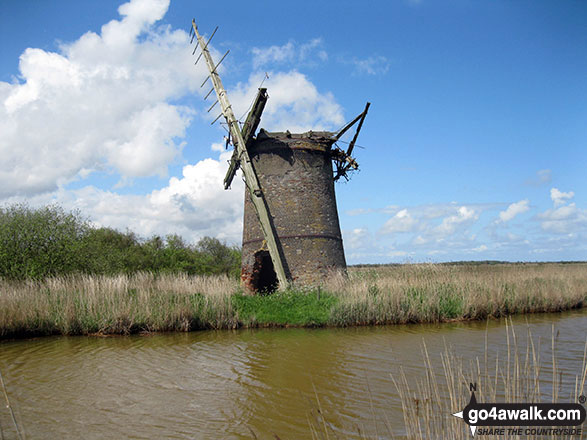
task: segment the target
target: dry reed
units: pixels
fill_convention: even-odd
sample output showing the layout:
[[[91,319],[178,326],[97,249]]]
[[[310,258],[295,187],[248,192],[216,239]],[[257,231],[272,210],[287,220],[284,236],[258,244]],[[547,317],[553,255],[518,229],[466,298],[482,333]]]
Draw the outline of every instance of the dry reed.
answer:
[[[100,276],[81,275],[49,278],[41,281],[10,281],[0,279],[0,337],[39,334],[65,334],[114,333],[125,334],[143,331],[184,331],[209,328],[233,328],[241,326],[302,324],[335,326],[434,322],[495,317],[519,313],[550,312],[582,307],[587,303],[587,264],[551,264],[456,265],[415,264],[379,267],[375,269],[351,268],[348,275],[332,275],[320,288],[290,291],[307,297],[308,301],[300,300],[295,322],[282,322],[284,318],[273,320],[271,310],[292,308],[291,295],[267,297],[268,317],[261,325],[251,314],[250,305],[242,298],[234,302],[235,295],[242,295],[237,281],[228,277],[210,276],[190,276],[178,274],[156,275],[141,272],[134,275]]]
[[[339,274],[330,278],[324,287],[339,298],[339,302],[331,317],[331,323],[341,325],[385,324],[448,321],[456,319],[483,319],[520,313],[551,312],[583,307],[587,302],[587,263],[573,264],[542,263],[538,264],[487,264],[453,265],[418,264],[379,267],[375,269],[356,268],[350,272],[348,278]]]
[[[504,352],[492,353],[486,338],[484,356],[467,359],[456,355],[452,347],[446,346],[440,356],[440,363],[431,359],[426,344],[422,343],[422,368],[425,377],[418,381],[407,375],[402,368],[390,375],[401,401],[404,424],[402,433],[387,420],[380,421],[374,414],[369,422],[376,430],[374,435],[367,434],[358,429],[354,437],[366,440],[385,438],[406,438],[412,440],[468,440],[473,438],[466,423],[452,414],[460,411],[468,404],[471,397],[469,384],[476,384],[476,400],[481,403],[536,403],[555,402],[574,403],[579,401],[580,396],[585,395],[587,378],[587,340],[580,369],[571,380],[572,372],[562,372],[557,359],[557,335],[553,329],[550,345],[551,353],[547,359],[541,358],[541,339],[533,337],[529,329],[526,338],[520,338],[510,320],[506,318],[505,333],[506,342]],[[309,431],[313,440],[326,440],[339,437],[336,428],[342,424],[334,414],[325,414],[316,392],[315,401],[309,405],[308,420]],[[573,439],[584,438],[584,432],[578,436],[571,434],[565,437],[558,434],[546,435],[529,433],[522,436],[509,434],[503,435],[483,435],[483,438],[516,439]],[[568,392],[561,395],[564,383]],[[378,433],[377,428],[382,422],[383,430]]]
[[[238,284],[235,280],[220,276],[154,275],[147,273],[139,273],[134,275],[102,276],[83,275],[53,278],[42,281],[0,281],[0,335],[39,334],[119,333],[126,334],[141,331],[185,331],[197,328],[231,328],[236,325],[230,302],[231,293],[237,290]]]
[[[402,372],[391,377],[402,401],[403,416],[407,437],[414,440],[435,439],[463,440],[472,438],[468,427],[461,419],[450,415],[461,410],[468,404],[471,395],[469,388],[470,383],[477,384],[477,402],[514,403],[577,402],[579,397],[584,394],[587,374],[587,341],[585,348],[581,370],[576,374],[572,391],[567,395],[560,395],[563,379],[563,372],[558,366],[556,351],[556,336],[553,329],[551,345],[552,355],[547,361],[551,371],[546,370],[540,355],[540,340],[536,341],[528,329],[528,337],[522,343],[510,322],[506,327],[507,348],[505,353],[490,354],[486,341],[484,357],[467,361],[461,357],[457,357],[449,346],[441,355],[442,371],[435,371],[426,347],[423,343],[423,366],[426,372],[425,379],[415,384]],[[522,436],[508,434],[506,430],[506,435],[498,437],[507,439],[566,438],[559,435],[546,436],[529,434]],[[568,438],[578,438],[571,434]]]

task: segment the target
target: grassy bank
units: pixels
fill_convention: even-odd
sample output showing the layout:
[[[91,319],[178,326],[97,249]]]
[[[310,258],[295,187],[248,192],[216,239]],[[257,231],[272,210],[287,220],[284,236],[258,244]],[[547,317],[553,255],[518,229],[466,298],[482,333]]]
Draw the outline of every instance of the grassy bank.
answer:
[[[464,265],[409,265],[375,268],[351,268],[348,277],[334,275],[318,289],[300,291],[290,290],[266,296],[246,296],[241,293],[237,280],[226,276],[191,276],[179,274],[91,275],[76,275],[46,278],[42,280],[0,280],[0,337],[53,334],[122,334],[159,331],[186,331],[200,329],[229,329],[241,327],[297,325],[304,326],[334,325],[339,326],[431,322],[470,319],[482,319],[520,313],[550,312],[582,307],[587,303],[587,264],[552,264]]]

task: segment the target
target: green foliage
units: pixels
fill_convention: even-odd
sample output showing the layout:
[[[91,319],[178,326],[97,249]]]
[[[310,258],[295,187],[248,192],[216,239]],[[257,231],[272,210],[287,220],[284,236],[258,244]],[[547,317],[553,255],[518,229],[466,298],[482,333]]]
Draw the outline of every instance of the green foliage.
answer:
[[[462,296],[459,292],[456,286],[448,284],[443,284],[438,287],[438,315],[440,320],[447,319],[453,319],[462,316],[464,307],[464,300]]]
[[[15,205],[0,209],[0,277],[11,279],[34,279],[78,273],[114,275],[122,273],[130,274],[142,271],[157,273],[186,273],[190,275],[227,275],[237,277],[240,273],[240,248],[228,246],[215,238],[205,237],[195,245],[188,244],[179,235],[170,235],[164,238],[154,236],[147,240],[141,239],[133,231],[122,232],[109,228],[95,228],[77,211],[69,213],[55,205],[34,209],[24,205]]]
[[[63,209],[58,206],[53,205],[34,210],[25,205],[19,204],[0,209],[0,276],[11,278],[38,278],[72,272],[78,269],[79,262],[78,257],[82,248],[83,237],[87,234],[89,227],[88,222],[77,212],[66,213]]]
[[[428,296],[425,288],[420,286],[413,287],[407,287],[405,290],[405,295],[400,304],[401,310],[405,313],[422,314],[424,309],[424,305],[426,297]]]
[[[241,253],[240,248],[235,246],[229,247],[215,238],[208,237],[204,237],[197,244],[196,249],[203,257],[202,266],[210,273],[231,275],[238,278],[240,274]]]
[[[463,314],[464,302],[463,297],[457,286],[447,283],[439,283],[434,286],[422,286],[406,287],[405,294],[400,303],[400,307],[403,312],[409,316],[409,321],[421,319],[422,316],[426,316],[431,321],[451,319],[457,318]]]
[[[257,295],[253,296],[243,295],[235,295],[232,299],[232,303],[236,310],[239,321],[248,324],[271,325],[275,324],[282,325],[288,324],[293,325],[323,325],[328,322],[333,306],[337,303],[337,298],[329,294],[317,291],[305,292],[287,290],[283,292],[276,292],[270,295]]]

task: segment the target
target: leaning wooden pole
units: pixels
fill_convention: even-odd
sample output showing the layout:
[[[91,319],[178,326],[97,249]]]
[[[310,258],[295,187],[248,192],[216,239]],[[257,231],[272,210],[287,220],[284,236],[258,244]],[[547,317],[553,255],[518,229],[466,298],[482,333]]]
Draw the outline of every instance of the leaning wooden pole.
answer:
[[[245,183],[259,219],[279,284],[279,289],[283,289],[289,284],[285,271],[281,255],[278,248],[276,234],[270,217],[269,210],[252,163],[249,156],[243,136],[228,99],[226,91],[216,70],[218,66],[214,64],[206,43],[198,31],[195,20],[192,20],[192,26],[209,71],[211,80],[224,116],[228,125],[231,136],[240,161],[240,166],[243,171]]]

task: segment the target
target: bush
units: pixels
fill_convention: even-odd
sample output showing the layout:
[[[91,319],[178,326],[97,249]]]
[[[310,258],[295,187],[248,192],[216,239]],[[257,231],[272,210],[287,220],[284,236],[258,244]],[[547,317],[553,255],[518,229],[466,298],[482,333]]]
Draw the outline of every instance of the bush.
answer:
[[[95,228],[77,211],[68,213],[56,205],[35,209],[22,204],[0,209],[0,277],[11,279],[40,279],[51,276],[79,273],[112,275],[121,273],[132,274],[141,271],[157,273],[186,273],[190,275],[218,275],[223,274],[236,277],[240,274],[240,249],[228,246],[215,238],[205,237],[195,245],[188,244],[179,235],[169,235],[164,239],[159,236],[144,240],[131,231],[122,232],[109,228]]]
[[[77,212],[66,213],[61,207],[53,205],[34,210],[23,204],[19,204],[4,208],[0,208],[0,275],[9,278],[42,278],[47,276],[70,273],[79,269],[79,256],[82,251],[83,238],[88,232],[90,228],[88,222]]]

